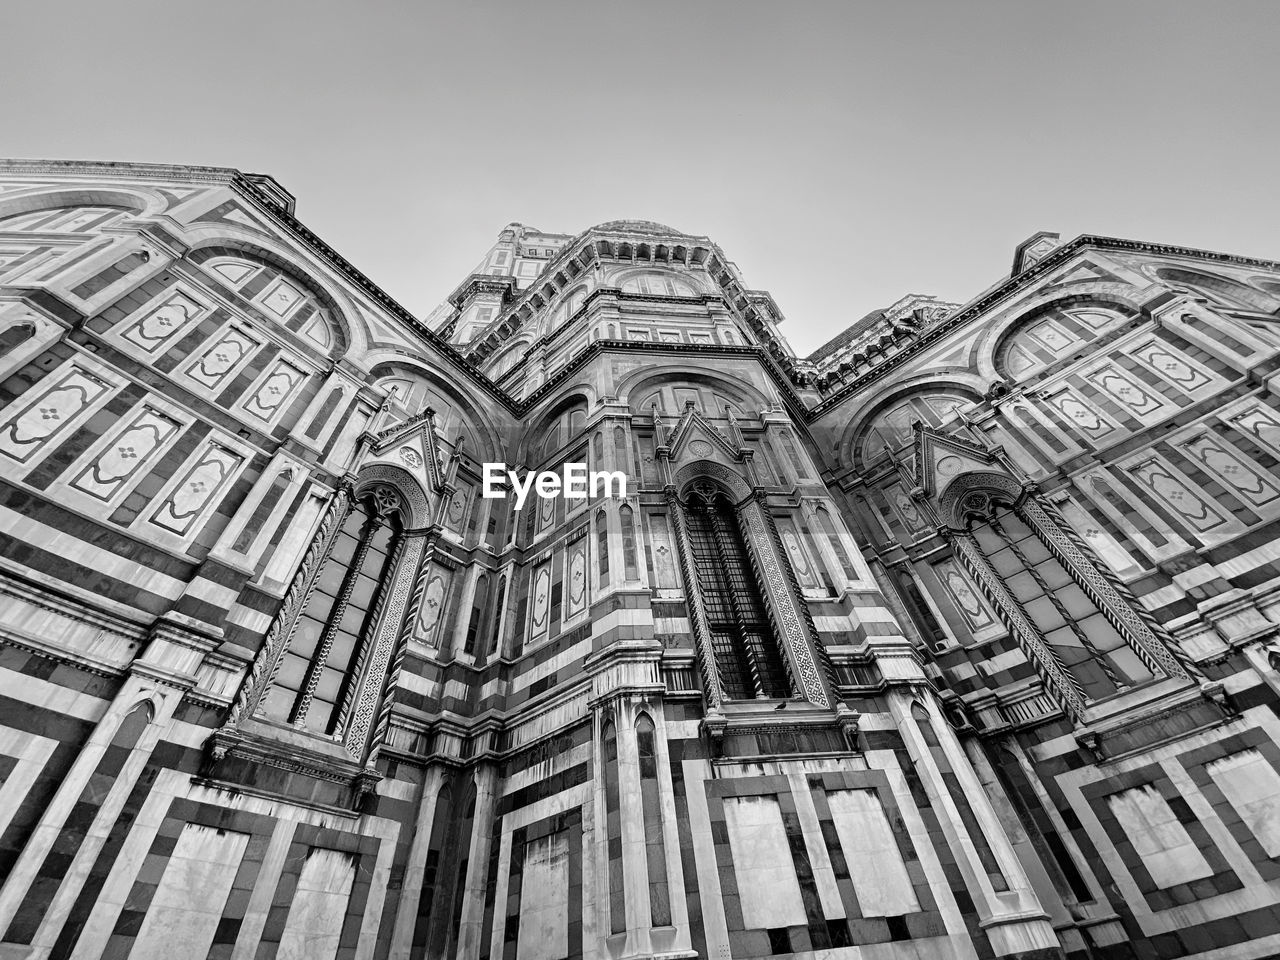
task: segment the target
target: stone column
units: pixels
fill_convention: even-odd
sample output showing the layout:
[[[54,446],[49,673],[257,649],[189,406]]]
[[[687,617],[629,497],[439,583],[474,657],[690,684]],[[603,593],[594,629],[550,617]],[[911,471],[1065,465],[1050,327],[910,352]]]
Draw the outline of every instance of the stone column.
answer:
[[[405,866],[404,877],[396,912],[388,958],[392,960],[413,960],[411,953],[413,937],[418,917],[418,910],[423,890],[423,883],[438,795],[444,779],[444,768],[434,764],[425,774],[414,825],[408,860]]]
[[[1014,957],[1052,955],[1044,952],[1061,949],[1057,936],[970,761],[931,693],[921,689],[917,697],[905,690],[891,690],[886,700],[905,742],[907,750],[934,807],[947,840],[977,910],[982,928],[986,931],[997,956]],[[949,785],[911,709],[915,702],[925,709],[940,752],[957,783]],[[1008,889],[996,890],[977,849],[981,842],[988,847]],[[974,838],[957,804],[966,803],[981,837]]]
[[[493,836],[494,812],[499,790],[497,765],[491,762],[482,762],[475,770],[476,803],[473,817],[466,879],[460,895],[464,897],[456,950],[456,960],[477,960],[482,942],[487,876],[492,843],[500,839]]]

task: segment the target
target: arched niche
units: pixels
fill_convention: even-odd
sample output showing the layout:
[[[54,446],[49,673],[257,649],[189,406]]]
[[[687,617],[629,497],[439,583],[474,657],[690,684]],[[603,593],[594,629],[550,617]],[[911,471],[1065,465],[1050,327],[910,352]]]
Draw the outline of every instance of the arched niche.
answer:
[[[578,436],[582,435],[592,404],[592,396],[581,388],[570,388],[568,392],[550,401],[543,412],[534,414],[527,420],[520,452],[524,462],[531,466],[544,465],[555,452]]]
[[[287,258],[260,245],[228,241],[200,246],[191,251],[187,258],[221,283],[255,304],[265,315],[287,327],[318,350],[332,357],[343,357],[354,347],[351,326],[333,293],[325,289],[318,279],[304,272]]]
[[[86,189],[64,190],[39,190],[23,194],[7,195],[0,201],[0,232],[17,229],[15,218],[28,214],[88,208],[99,208],[118,211],[128,215],[144,216],[162,212],[167,202],[156,193],[112,188],[90,188]]]
[[[997,376],[1014,383],[1026,381],[1049,366],[1085,355],[1097,339],[1137,319],[1134,312],[1114,304],[1087,299],[1079,300],[1058,300],[1023,315],[1005,329],[995,343],[993,354],[993,365]]]
[[[841,445],[848,462],[861,470],[885,456],[887,452],[901,450],[913,441],[913,423],[917,420],[936,428],[945,428],[949,424],[958,424],[957,411],[982,399],[970,386],[950,382],[937,382],[911,386],[888,395],[875,406],[870,413],[847,432],[845,442]]]
[[[624,293],[651,296],[682,297],[694,297],[701,294],[700,285],[685,274],[672,270],[650,269],[637,271],[626,271],[611,278],[611,282]]]
[[[996,368],[996,357],[1001,344],[1012,331],[1045,311],[1057,309],[1098,309],[1118,312],[1126,316],[1130,323],[1146,318],[1142,306],[1142,290],[1130,283],[1120,281],[1083,280],[1043,289],[985,321],[975,341],[975,350],[972,356],[975,375],[984,390],[995,380],[1002,379],[1004,375]]]
[[[485,402],[472,397],[464,388],[466,381],[460,379],[450,382],[439,372],[414,359],[397,357],[393,360],[375,360],[369,376],[375,387],[393,394],[391,411],[393,420],[384,427],[393,427],[395,422],[418,416],[429,407],[434,411],[436,428],[442,437],[451,442],[460,435],[468,455],[480,461],[493,459],[501,445],[493,420],[487,413]]]
[[[728,401],[734,408],[735,416],[754,418],[760,412],[769,408],[770,400],[751,384],[742,379],[731,379],[704,367],[680,364],[639,370],[622,380],[617,389],[619,398],[638,414],[651,414],[654,401],[658,402],[659,412],[666,416],[677,417],[682,413],[687,400],[693,399],[696,407],[707,417],[724,417],[719,401]]]

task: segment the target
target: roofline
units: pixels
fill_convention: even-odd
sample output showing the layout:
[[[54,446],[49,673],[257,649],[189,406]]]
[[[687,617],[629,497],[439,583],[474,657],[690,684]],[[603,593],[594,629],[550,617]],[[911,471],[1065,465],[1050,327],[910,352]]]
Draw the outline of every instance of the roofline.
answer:
[[[1056,269],[1081,250],[1088,248],[1131,251],[1162,256],[1177,256],[1210,260],[1260,268],[1280,272],[1280,262],[1179,246],[1151,243],[1097,235],[1083,234],[1058,247],[1023,272],[1008,278],[989,291],[963,306],[953,314],[922,333],[916,340],[880,364],[850,381],[807,412],[808,422],[814,422],[852,395],[939,340],[943,336],[989,310],[993,306],[1019,292],[1046,272]]]
[[[250,178],[268,176],[263,174],[248,174],[235,168],[117,161],[84,161],[17,159],[0,159],[0,172],[26,174],[82,174],[109,175],[134,179],[166,179],[209,182],[224,185],[255,205],[257,209],[320,257],[381,306],[391,312],[411,330],[513,414],[517,412],[518,402],[499,388],[464,357],[454,346],[434,332],[273,198],[269,192]]]

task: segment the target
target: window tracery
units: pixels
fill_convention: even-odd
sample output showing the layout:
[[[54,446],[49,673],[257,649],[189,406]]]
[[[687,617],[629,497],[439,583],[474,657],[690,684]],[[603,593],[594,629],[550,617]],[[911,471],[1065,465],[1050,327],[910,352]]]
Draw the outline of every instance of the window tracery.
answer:
[[[280,654],[277,670],[258,708],[262,716],[328,736],[339,734],[353,695],[363,657],[394,571],[397,550],[402,538],[401,496],[391,487],[378,486],[353,501],[314,579],[312,588],[292,627],[287,647]]]
[[[765,608],[763,586],[759,583],[735,509],[721,489],[709,482],[697,482],[684,508],[690,549],[705,612],[715,664],[724,696],[729,699],[789,698],[790,686],[781,645]]]

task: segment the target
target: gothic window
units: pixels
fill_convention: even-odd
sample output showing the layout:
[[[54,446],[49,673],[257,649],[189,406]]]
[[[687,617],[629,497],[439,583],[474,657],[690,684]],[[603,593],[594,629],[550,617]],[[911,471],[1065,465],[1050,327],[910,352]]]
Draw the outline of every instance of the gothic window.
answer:
[[[623,865],[618,752],[616,729],[613,721],[606,721],[602,734],[606,822],[605,827],[607,861],[608,865],[607,888],[609,904],[610,932],[616,934],[626,930],[625,874]]]
[[[642,811],[652,927],[670,925],[671,919],[664,833],[665,818],[662,809],[659,785],[655,730],[652,719],[642,714],[635,724],[640,776]]]
[[[630,467],[626,440],[626,430],[620,425],[615,427],[613,432],[614,440],[614,469],[628,472]]]
[[[1152,673],[1075,579],[1051,552],[1039,534],[1016,509],[992,500],[985,516],[970,516],[969,530],[982,554],[1033,626],[1088,699],[1100,699],[1123,689],[1152,679]]]
[[[274,680],[259,709],[266,717],[328,736],[341,731],[346,705],[353,694],[362,652],[374,627],[381,596],[390,580],[395,550],[400,533],[399,496],[384,486],[355,500],[334,539],[305,606],[298,617],[287,649],[282,653]]]
[[[608,541],[607,518],[605,510],[601,508],[596,515],[597,556],[599,571],[599,583],[602,588],[609,583],[609,546]]]
[[[495,597],[494,610],[492,616],[493,628],[491,632],[492,636],[487,648],[487,655],[492,656],[497,653],[500,641],[500,635],[503,619],[503,613],[507,597],[507,578],[504,573],[498,581]]]
[[[487,606],[488,574],[480,573],[477,577],[472,608],[464,643],[464,653],[474,656],[476,652],[477,641],[481,631],[482,619]]]
[[[953,420],[957,409],[972,402],[972,398],[953,391],[938,391],[915,394],[892,404],[879,412],[862,431],[861,460],[864,465],[880,457],[888,450],[897,450],[913,441],[913,422],[919,420],[929,426],[940,427]]]
[[[622,536],[624,567],[624,579],[629,580],[638,579],[636,538],[633,509],[628,505],[624,504],[619,508],[619,517]]]
[[[697,587],[703,599],[715,662],[726,699],[785,698],[791,695],[782,651],[763,602],[764,592],[751,563],[736,511],[723,492],[709,485],[699,485],[686,506],[689,545],[697,575]]]

